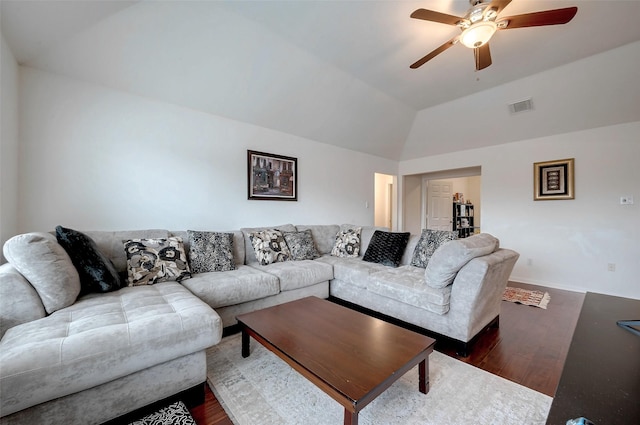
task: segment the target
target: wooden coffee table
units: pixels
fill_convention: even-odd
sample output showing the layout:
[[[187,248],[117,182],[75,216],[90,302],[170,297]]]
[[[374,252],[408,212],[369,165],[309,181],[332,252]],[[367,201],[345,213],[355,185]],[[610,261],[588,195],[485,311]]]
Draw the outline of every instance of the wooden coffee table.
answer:
[[[242,357],[248,357],[250,353],[250,336],[274,353],[345,408],[344,425],[357,425],[359,412],[403,375],[419,364],[419,391],[426,394],[429,388],[428,373],[428,359],[436,340],[316,297],[302,299],[242,315],[236,317],[242,329]]]

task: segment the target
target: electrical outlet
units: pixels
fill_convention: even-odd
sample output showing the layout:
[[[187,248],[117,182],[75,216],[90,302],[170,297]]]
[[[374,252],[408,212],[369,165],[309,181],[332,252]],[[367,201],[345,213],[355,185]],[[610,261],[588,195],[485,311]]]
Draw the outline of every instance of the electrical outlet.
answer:
[[[615,272],[616,267],[615,263],[608,263],[607,268],[608,271],[611,272]]]
[[[633,196],[623,196],[621,197],[620,198],[620,204],[623,205],[633,205],[634,203]]]

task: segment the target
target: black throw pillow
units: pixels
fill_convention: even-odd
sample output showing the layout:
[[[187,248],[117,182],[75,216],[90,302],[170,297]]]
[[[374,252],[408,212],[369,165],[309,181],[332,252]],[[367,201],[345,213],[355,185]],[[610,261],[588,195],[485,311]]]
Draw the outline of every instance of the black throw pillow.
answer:
[[[378,263],[387,266],[398,267],[402,258],[405,249],[409,240],[410,232],[385,232],[376,230],[373,235],[371,240],[364,255],[363,260],[369,262]]]
[[[121,287],[121,280],[112,262],[103,254],[99,251],[95,242],[88,236],[78,231],[62,227],[63,226],[56,226],[56,237],[59,244],[64,248],[78,272],[80,279],[82,294],[93,292],[108,292],[116,290]]]

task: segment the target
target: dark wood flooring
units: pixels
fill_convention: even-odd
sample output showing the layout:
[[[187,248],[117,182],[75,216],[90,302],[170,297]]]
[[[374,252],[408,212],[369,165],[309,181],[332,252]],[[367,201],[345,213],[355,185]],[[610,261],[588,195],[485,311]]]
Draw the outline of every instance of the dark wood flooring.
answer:
[[[554,396],[585,295],[581,293],[566,291],[513,282],[509,282],[511,286],[550,292],[551,300],[546,310],[503,301],[499,328],[491,328],[482,334],[468,357],[460,357],[455,354],[455,348],[444,343],[436,344],[436,350],[470,364],[550,396]],[[198,425],[232,425],[232,422],[207,386],[204,403],[190,410]]]

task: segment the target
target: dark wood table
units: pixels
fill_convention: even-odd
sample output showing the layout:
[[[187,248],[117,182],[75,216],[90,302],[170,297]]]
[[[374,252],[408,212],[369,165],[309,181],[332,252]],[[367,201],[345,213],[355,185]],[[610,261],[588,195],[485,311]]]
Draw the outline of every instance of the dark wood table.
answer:
[[[622,328],[615,323],[619,320],[640,320],[640,300],[591,293],[587,293],[576,327],[558,386],[547,421],[547,425],[565,425],[567,420],[584,416],[597,425],[623,425],[640,424],[640,336]]]
[[[426,394],[429,388],[428,373],[428,358],[434,347],[436,340],[316,297],[306,298],[238,316],[238,321],[242,330],[242,357],[250,355],[250,336],[276,354],[298,372],[321,389],[345,408],[344,425],[354,425],[358,424],[358,413],[408,371],[419,364],[419,391]]]

